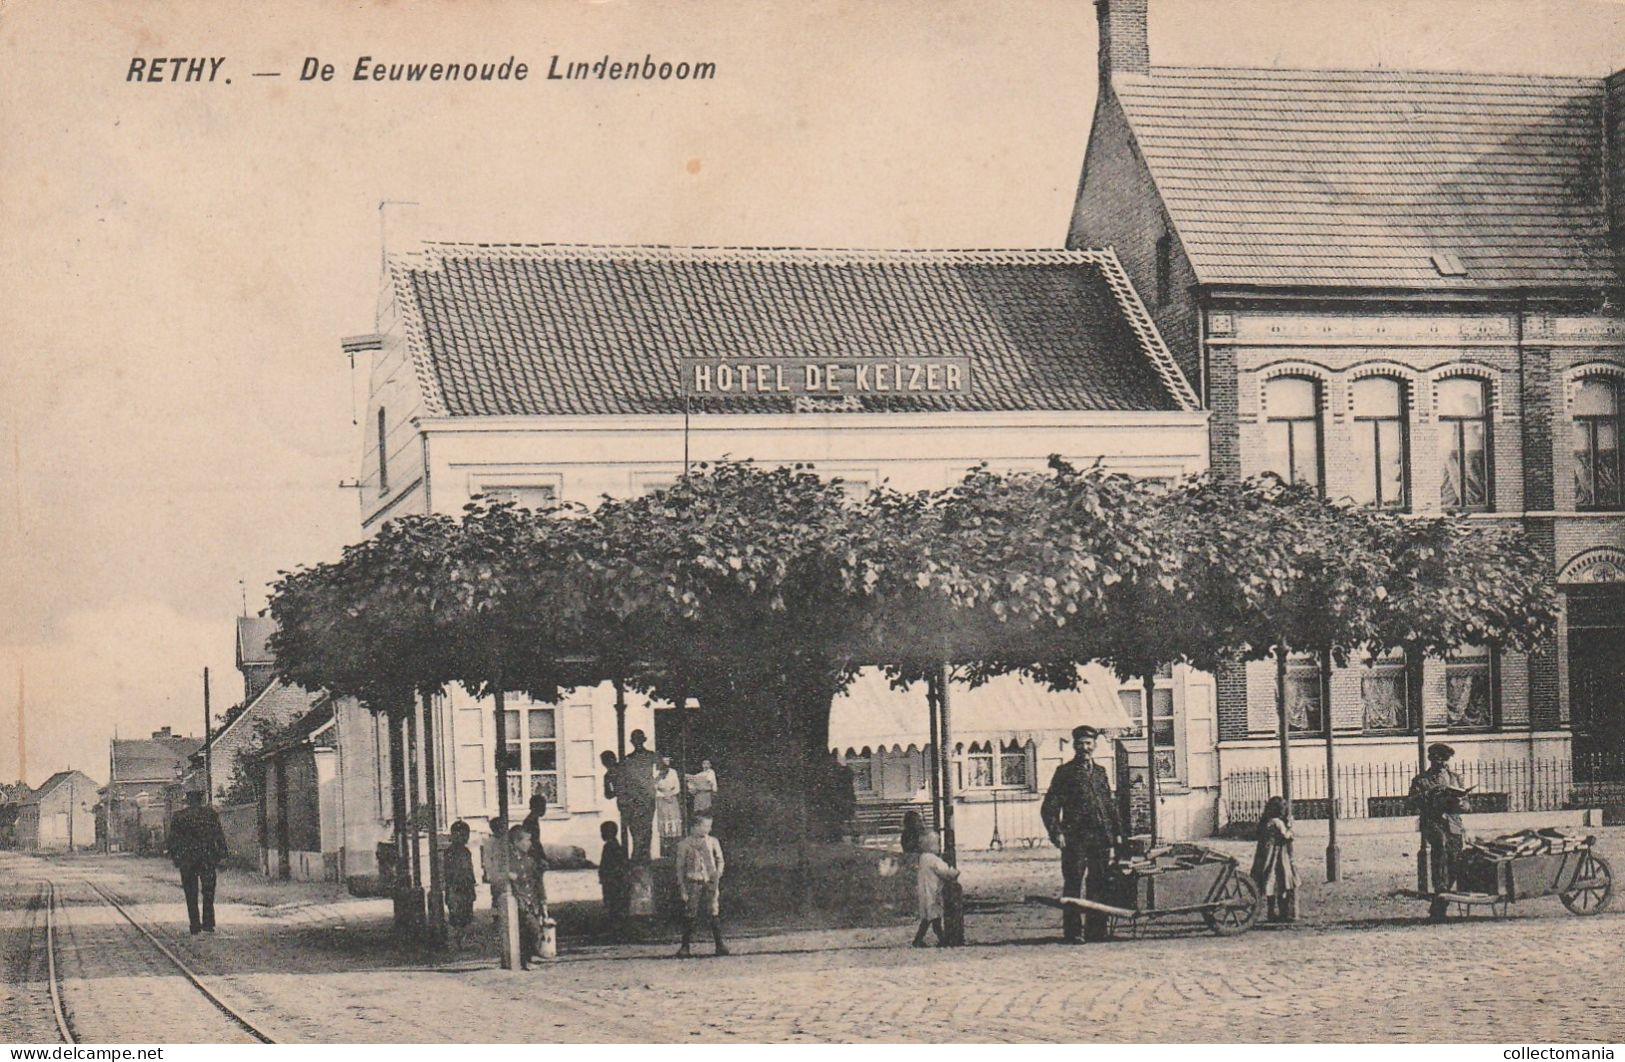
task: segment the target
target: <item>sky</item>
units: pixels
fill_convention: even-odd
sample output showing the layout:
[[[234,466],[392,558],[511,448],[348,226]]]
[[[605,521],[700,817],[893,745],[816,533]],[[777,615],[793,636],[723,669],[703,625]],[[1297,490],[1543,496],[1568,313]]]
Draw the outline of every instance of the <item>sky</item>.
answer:
[[[353,374],[339,339],[373,330],[381,247],[417,236],[469,240],[890,247],[1058,247],[1064,238],[1094,105],[1096,33],[1089,0],[702,0],[681,4],[619,0],[427,0],[119,3],[0,0],[0,781],[19,777],[19,714],[29,783],[74,766],[105,782],[108,737],[202,731],[202,669],[211,669],[216,715],[242,697],[233,659],[234,617],[261,608],[277,571],[330,558],[361,534],[353,489],[362,443],[353,419],[365,367]],[[1154,64],[1475,70],[1603,76],[1625,65],[1625,6],[1611,0],[1151,0],[1150,42]],[[358,57],[381,60],[526,61],[525,82],[443,85],[354,83]],[[662,84],[546,81],[552,55],[563,61],[629,57],[716,62],[715,81]],[[225,56],[215,84],[127,82],[132,57]],[[334,64],[332,82],[298,80],[306,56]]]

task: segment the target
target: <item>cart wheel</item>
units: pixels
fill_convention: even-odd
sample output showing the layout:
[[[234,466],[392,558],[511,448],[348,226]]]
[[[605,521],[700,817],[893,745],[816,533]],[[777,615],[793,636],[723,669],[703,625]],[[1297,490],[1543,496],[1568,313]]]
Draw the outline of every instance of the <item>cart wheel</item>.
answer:
[[[1561,901],[1568,910],[1577,915],[1592,915],[1607,909],[1612,899],[1613,889],[1611,866],[1602,857],[1588,851],[1581,859],[1577,877],[1590,884],[1572,891],[1559,894]]]
[[[1230,874],[1225,882],[1220,886],[1215,905],[1203,913],[1204,921],[1214,933],[1221,936],[1235,935],[1250,929],[1257,919],[1260,894],[1257,885],[1249,875],[1240,872]]]

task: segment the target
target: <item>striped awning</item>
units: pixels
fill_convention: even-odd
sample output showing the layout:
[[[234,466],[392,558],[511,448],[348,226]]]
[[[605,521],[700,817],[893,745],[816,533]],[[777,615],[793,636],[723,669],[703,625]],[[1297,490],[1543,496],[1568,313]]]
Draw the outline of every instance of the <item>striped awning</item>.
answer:
[[[1064,734],[1083,723],[1105,730],[1121,730],[1131,725],[1117,697],[1117,681],[1105,668],[1093,666],[1079,670],[1083,681],[1077,690],[1055,691],[1017,675],[1002,676],[974,689],[956,683],[950,690],[952,737],[955,744],[1040,741]],[[893,689],[882,672],[868,668],[856,678],[847,692],[833,701],[830,728],[830,745],[834,751],[860,753],[864,750],[925,748],[929,743],[930,725],[924,685],[918,683],[905,690]]]

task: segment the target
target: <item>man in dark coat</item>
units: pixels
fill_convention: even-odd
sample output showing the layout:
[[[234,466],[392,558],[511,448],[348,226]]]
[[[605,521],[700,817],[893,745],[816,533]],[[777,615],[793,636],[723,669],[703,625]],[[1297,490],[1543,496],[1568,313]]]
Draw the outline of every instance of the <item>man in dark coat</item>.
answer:
[[[194,790],[186,793],[187,805],[172,814],[168,832],[169,857],[180,873],[192,934],[215,931],[214,901],[216,886],[216,868],[227,856],[227,844],[218,815],[212,807],[203,804],[203,792]],[[201,918],[199,907],[201,891]]]
[[[1106,897],[1106,874],[1114,846],[1121,843],[1121,826],[1104,768],[1093,761],[1099,730],[1086,725],[1073,729],[1074,759],[1057,767],[1041,807],[1041,816],[1051,841],[1062,850],[1063,896],[1076,898],[1080,896],[1103,902]],[[1064,941],[1073,944],[1107,939],[1107,915],[1092,911],[1084,914],[1069,904],[1063,910]]]
[[[655,782],[656,754],[645,747],[647,739],[643,730],[633,730],[629,738],[634,749],[622,758],[613,782],[621,820],[629,835],[629,859],[635,863],[649,863],[651,856],[652,834],[656,799]]]

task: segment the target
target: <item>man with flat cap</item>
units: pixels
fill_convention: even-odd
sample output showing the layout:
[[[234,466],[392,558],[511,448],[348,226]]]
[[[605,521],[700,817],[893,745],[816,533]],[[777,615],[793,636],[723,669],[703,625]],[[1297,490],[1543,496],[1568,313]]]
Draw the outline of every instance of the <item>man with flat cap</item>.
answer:
[[[217,868],[228,856],[227,842],[217,812],[204,802],[204,793],[196,788],[186,791],[186,805],[171,815],[167,835],[168,853],[180,876],[187,909],[191,935],[215,931],[215,897]]]
[[[1074,759],[1057,767],[1041,807],[1041,816],[1052,843],[1062,849],[1063,896],[1106,900],[1106,877],[1113,848],[1121,842],[1122,831],[1105,770],[1093,760],[1099,730],[1083,724],[1072,731]],[[1082,915],[1078,908],[1067,904],[1063,911],[1064,940],[1071,945],[1107,939],[1107,916],[1094,910]]]
[[[1465,791],[1459,776],[1446,765],[1456,752],[1451,746],[1435,742],[1426,750],[1430,766],[1414,778],[1409,789],[1409,804],[1418,812],[1421,840],[1428,850],[1428,865],[1432,891],[1436,893],[1449,891],[1456,886],[1456,868],[1463,844],[1464,828],[1461,816]],[[1430,919],[1442,922],[1449,907],[1446,901],[1435,899],[1430,906]]]

